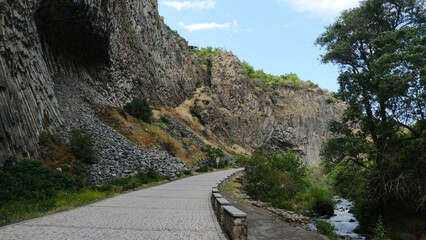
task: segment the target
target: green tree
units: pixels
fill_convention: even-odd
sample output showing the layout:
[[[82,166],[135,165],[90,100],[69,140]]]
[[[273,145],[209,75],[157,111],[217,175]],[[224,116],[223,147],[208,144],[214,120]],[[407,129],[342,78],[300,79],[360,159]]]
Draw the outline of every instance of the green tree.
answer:
[[[135,98],[129,103],[128,103],[124,106],[124,110],[129,114],[132,116],[141,120],[149,123],[153,114],[152,112],[152,108],[150,107],[148,102],[146,98],[141,99],[137,98]]]
[[[426,95],[425,91],[426,81],[425,75],[426,71],[425,0],[367,0],[360,3],[359,7],[343,12],[337,20],[316,40],[316,44],[326,49],[322,59],[323,63],[332,63],[340,66],[340,74],[338,80],[340,86],[337,96],[347,104],[347,108],[341,121],[332,122],[329,127],[335,138],[328,141],[322,152],[324,160],[335,163],[344,162],[353,162],[369,173],[370,186],[363,190],[368,192],[370,200],[382,208],[381,211],[388,211],[398,205],[418,213],[426,209],[425,199],[426,165]]]
[[[206,153],[206,157],[208,161],[208,165],[211,167],[216,167],[216,160],[217,158],[221,159],[226,155],[222,152],[224,151],[220,148],[217,148],[213,147],[210,145],[205,145],[201,150]],[[227,167],[228,164],[225,164],[223,161],[225,160],[220,160],[219,167],[220,168]]]

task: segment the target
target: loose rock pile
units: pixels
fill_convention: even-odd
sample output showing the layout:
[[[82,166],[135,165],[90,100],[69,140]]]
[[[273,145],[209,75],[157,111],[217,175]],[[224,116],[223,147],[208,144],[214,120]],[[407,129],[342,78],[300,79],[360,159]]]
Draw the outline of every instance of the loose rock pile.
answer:
[[[306,224],[310,224],[311,218],[301,215],[298,214],[291,211],[281,209],[272,207],[272,204],[259,201],[249,201],[255,206],[264,208],[282,217],[284,221],[292,223]]]
[[[124,177],[136,174],[139,167],[142,171],[148,168],[152,168],[161,175],[166,175],[174,178],[178,173],[186,169],[193,170],[190,166],[186,165],[183,161],[171,155],[166,151],[160,148],[154,148],[142,149],[100,120],[96,116],[96,109],[99,109],[102,105],[109,106],[108,102],[102,101],[102,96],[91,87],[91,83],[81,79],[62,76],[55,77],[55,90],[58,94],[58,101],[63,116],[65,120],[65,127],[63,137],[65,141],[69,139],[72,131],[81,129],[90,134],[94,141],[94,148],[99,154],[99,163],[87,166],[91,181],[94,183],[100,183],[116,177]]]
[[[106,124],[102,122],[95,117],[87,114],[83,114],[78,122],[73,122],[68,125],[69,131],[76,129],[82,129],[88,132],[94,140],[94,148],[99,154],[99,163],[87,166],[90,174],[92,182],[98,183],[116,177],[124,177],[136,174],[138,167],[142,169],[152,168],[160,174],[175,177],[177,173],[187,169],[193,170],[190,166],[186,165],[183,161],[171,155],[166,151],[160,148],[155,147],[147,149],[140,148],[132,142],[115,131]]]
[[[170,115],[165,116],[169,119],[169,123],[165,124],[168,126],[166,128],[162,127],[163,132],[164,131],[177,140],[181,142],[185,149],[187,149],[190,147],[188,143],[183,139],[186,138],[193,142],[199,146],[204,146],[204,142],[197,136],[190,131],[181,123]]]

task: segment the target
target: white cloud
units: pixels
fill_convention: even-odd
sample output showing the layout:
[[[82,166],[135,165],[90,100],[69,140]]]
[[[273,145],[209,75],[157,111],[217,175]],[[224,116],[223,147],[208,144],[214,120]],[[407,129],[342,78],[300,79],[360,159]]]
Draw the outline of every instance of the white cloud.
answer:
[[[232,26],[231,25],[230,23],[220,24],[212,22],[210,23],[202,23],[186,25],[182,22],[178,25],[186,29],[190,32],[195,31],[209,29],[228,29]]]
[[[211,0],[206,0],[208,1],[197,1],[193,2],[185,1],[165,1],[161,3],[164,4],[164,5],[175,8],[179,11],[183,9],[195,8],[202,9],[208,9],[215,8],[215,2]]]
[[[359,0],[277,0],[280,2],[285,2],[291,5],[295,9],[300,12],[307,12],[312,17],[320,17],[328,19],[332,19],[339,15],[340,12],[347,9],[358,6]]]
[[[201,23],[185,25],[185,24],[181,22],[180,21],[179,26],[186,29],[190,32],[202,30],[213,29],[221,29],[230,30],[236,33],[252,32],[254,30],[250,29],[245,29],[241,28],[238,22],[239,21],[234,20],[231,22],[221,24],[213,22],[209,23]]]

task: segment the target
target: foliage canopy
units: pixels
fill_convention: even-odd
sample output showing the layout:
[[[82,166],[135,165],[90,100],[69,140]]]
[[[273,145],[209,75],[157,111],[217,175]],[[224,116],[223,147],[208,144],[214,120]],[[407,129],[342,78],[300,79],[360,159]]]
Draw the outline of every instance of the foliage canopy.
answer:
[[[426,169],[426,79],[425,75],[426,71],[425,4],[424,0],[369,0],[361,2],[360,7],[346,11],[316,39],[316,43],[327,50],[322,57],[322,62],[337,64],[340,68],[340,75],[338,79],[340,87],[337,96],[347,104],[347,108],[341,121],[332,122],[329,127],[335,137],[326,144],[322,152],[323,159],[333,163],[350,162],[360,166],[360,171],[366,180],[365,196],[373,205],[377,206],[376,211],[386,211],[397,205],[404,206],[406,212],[421,212],[426,210],[426,175],[424,169]]]
[[[148,99],[142,98],[144,99],[134,98],[131,102],[126,104],[123,108],[128,114],[136,118],[149,123],[153,114],[152,109],[149,104],[147,100]]]

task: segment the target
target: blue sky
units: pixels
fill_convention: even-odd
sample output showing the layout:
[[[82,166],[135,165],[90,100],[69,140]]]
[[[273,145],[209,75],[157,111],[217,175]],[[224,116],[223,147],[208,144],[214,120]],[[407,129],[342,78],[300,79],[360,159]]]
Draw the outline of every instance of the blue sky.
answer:
[[[321,64],[319,60],[322,51],[319,47],[314,45],[315,39],[324,31],[326,26],[330,25],[342,10],[358,6],[358,0],[228,0],[159,0],[159,14],[165,18],[165,23],[173,29],[178,31],[191,45],[203,47],[209,46],[220,47],[232,52],[242,60],[246,61],[256,69],[262,69],[267,73],[278,75],[294,72],[303,80],[309,80],[330,91],[337,91],[338,87],[337,81],[338,71],[337,66]]]

